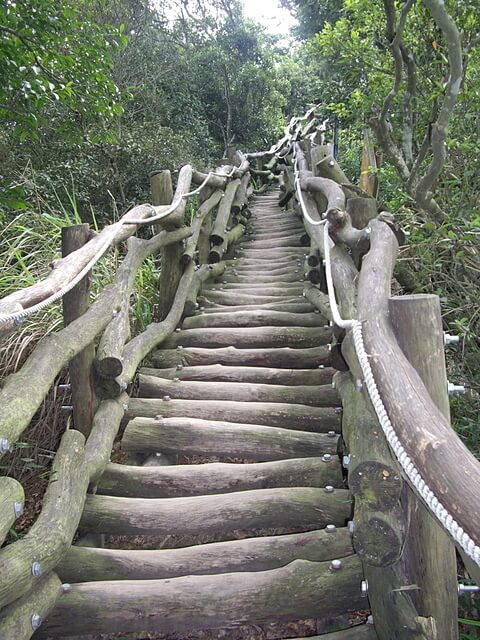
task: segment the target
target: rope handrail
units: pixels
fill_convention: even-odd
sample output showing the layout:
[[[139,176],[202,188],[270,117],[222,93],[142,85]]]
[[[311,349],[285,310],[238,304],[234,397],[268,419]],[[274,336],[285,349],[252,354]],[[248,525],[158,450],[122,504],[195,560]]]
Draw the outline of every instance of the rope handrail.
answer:
[[[431,489],[423,478],[420,472],[402,444],[389,417],[379,392],[369,360],[369,356],[365,348],[362,321],[357,319],[342,319],[336,299],[331,266],[329,223],[326,219],[315,224],[324,224],[323,243],[327,289],[334,322],[339,327],[352,330],[354,348],[362,371],[366,388],[381,428],[392,451],[411,485],[422,499],[430,511],[461,548],[476,564],[480,567],[480,548],[471,537],[460,525]],[[295,162],[294,169],[297,192],[301,192],[297,162]],[[300,207],[305,218],[310,222],[310,217],[307,212],[303,198],[299,197]]]
[[[51,304],[55,303],[72,290],[89,272],[105,254],[111,246],[118,227],[114,225],[106,240],[87,264],[72,280],[56,292],[35,305],[19,311],[0,315],[0,326],[10,323],[20,324],[28,317],[42,310]],[[151,224],[159,221],[165,218],[174,212],[180,205],[182,201],[200,192],[208,183],[212,177],[220,177],[228,179],[232,178],[238,167],[233,167],[229,173],[223,174],[214,171],[210,171],[200,186],[190,192],[180,195],[180,197],[173,201],[169,208],[156,216],[149,217],[144,219],[130,219],[123,221],[119,221],[120,225],[134,225]]]

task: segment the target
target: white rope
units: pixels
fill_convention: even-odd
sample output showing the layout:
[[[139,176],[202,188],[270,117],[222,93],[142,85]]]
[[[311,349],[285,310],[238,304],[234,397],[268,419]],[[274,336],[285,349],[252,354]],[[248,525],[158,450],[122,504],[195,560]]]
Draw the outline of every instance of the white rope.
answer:
[[[323,233],[326,280],[330,306],[335,324],[341,328],[352,329],[355,350],[359,361],[366,387],[380,425],[390,447],[409,481],[430,510],[455,541],[476,564],[480,567],[480,548],[470,536],[459,524],[426,483],[417,467],[404,448],[394,428],[381,398],[364,344],[362,322],[357,319],[342,319],[336,299],[331,267],[329,224],[325,219],[324,235]],[[298,185],[298,168],[295,162],[296,181]],[[302,210],[305,216],[305,209],[300,198]]]
[[[13,322],[16,324],[20,324],[29,316],[42,310],[51,304],[55,303],[72,290],[92,269],[98,261],[102,258],[112,245],[119,226],[115,225],[105,241],[88,263],[70,282],[63,286],[60,290],[36,304],[20,311],[7,314],[0,315],[0,326]],[[233,167],[230,173],[226,174],[221,174],[210,171],[200,186],[194,190],[187,193],[183,194],[173,202],[168,209],[156,216],[138,220],[130,219],[124,221],[120,221],[120,225],[132,225],[151,224],[163,219],[176,210],[183,200],[198,193],[208,182],[212,176],[221,177],[229,179],[234,175],[237,167]]]

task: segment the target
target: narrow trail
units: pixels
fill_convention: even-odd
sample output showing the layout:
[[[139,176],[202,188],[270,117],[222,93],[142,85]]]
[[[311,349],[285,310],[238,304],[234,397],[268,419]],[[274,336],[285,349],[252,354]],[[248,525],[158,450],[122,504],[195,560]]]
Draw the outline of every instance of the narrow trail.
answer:
[[[154,550],[131,550],[72,547],[58,568],[60,576],[72,586],[45,623],[42,638],[94,633],[135,632],[184,633],[275,621],[343,616],[365,607],[361,592],[362,569],[346,525],[352,515],[352,501],[345,484],[337,450],[341,420],[340,400],[330,381],[334,371],[327,366],[332,328],[302,295],[304,250],[299,241],[304,229],[297,215],[279,210],[276,190],[255,200],[248,232],[219,282],[203,289],[201,307],[150,358],[152,366],[139,370],[139,397],[130,399],[122,442],[122,450],[133,456],[153,457],[152,467],[109,463],[95,495],[88,495],[80,530],[116,536],[191,536],[196,543],[188,547]],[[357,640],[376,637],[370,625],[363,625],[322,638]],[[171,461],[193,460],[199,464],[154,465],[159,451]]]

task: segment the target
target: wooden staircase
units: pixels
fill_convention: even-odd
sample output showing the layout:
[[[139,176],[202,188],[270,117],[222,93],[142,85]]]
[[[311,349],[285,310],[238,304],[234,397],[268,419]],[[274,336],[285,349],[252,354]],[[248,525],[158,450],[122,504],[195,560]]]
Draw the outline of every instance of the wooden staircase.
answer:
[[[340,400],[330,381],[334,371],[328,367],[331,329],[302,295],[303,249],[299,244],[303,226],[295,214],[279,210],[275,191],[256,199],[248,233],[220,282],[203,289],[202,307],[151,355],[151,367],[140,369],[138,395],[129,402],[121,448],[140,464],[109,464],[94,494],[88,496],[80,527],[83,531],[114,536],[190,536],[195,543],[178,548],[130,549],[72,547],[57,569],[62,580],[72,584],[42,628],[40,637],[65,637],[103,633],[187,633],[191,631],[312,618],[334,621],[319,627],[322,631],[348,627],[348,614],[366,607],[361,591],[362,567],[354,553],[347,523],[352,517],[352,501],[344,482],[338,449],[341,420]],[[373,626],[363,624],[321,636],[338,640],[376,638]],[[174,464],[156,466],[166,458]]]

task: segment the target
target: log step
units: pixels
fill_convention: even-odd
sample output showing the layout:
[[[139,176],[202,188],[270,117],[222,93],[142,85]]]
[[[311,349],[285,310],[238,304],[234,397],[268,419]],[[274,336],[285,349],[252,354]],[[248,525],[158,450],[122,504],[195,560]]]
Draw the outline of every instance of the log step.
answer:
[[[338,434],[332,429],[332,433],[323,434],[278,428],[256,424],[246,424],[206,420],[194,417],[190,418],[182,416],[171,418],[151,418],[139,417],[130,421],[125,430],[122,442],[122,448],[127,451],[150,453],[161,452],[168,455],[181,455],[190,456],[195,455],[225,458],[237,458],[256,462],[320,456],[325,453],[334,454],[337,450]]]
[[[199,298],[199,302],[203,298],[226,305],[241,305],[267,303],[292,302],[301,302],[303,299],[303,294],[277,296],[279,295],[263,295],[251,294],[240,292],[216,291],[208,291]]]
[[[248,348],[253,349],[281,347],[306,348],[328,344],[332,337],[332,329],[328,327],[270,327],[240,328],[188,329],[173,334],[162,343],[166,350],[179,346],[186,347],[208,347],[212,348],[227,347]]]
[[[159,367],[168,367],[204,365],[216,364],[240,366],[257,366],[294,369],[315,368],[328,365],[330,358],[328,347],[323,346],[303,349],[284,347],[265,349],[242,349],[233,347],[219,348],[184,348],[180,350],[172,349],[166,349],[153,352],[152,359],[155,365]]]
[[[104,496],[88,494],[79,528],[84,531],[117,535],[211,535],[227,537],[240,530],[253,531],[260,536],[262,530],[273,528],[291,532],[322,528],[329,524],[343,526],[350,517],[352,505],[350,494],[346,489],[336,489],[331,494],[322,488],[295,487],[243,491],[232,493],[192,497],[148,499]]]
[[[353,554],[351,535],[346,528],[338,528],[332,533],[328,533],[324,530],[278,536],[271,536],[197,545],[178,549],[148,550],[130,550],[102,549],[72,546],[55,569],[62,581],[68,583],[107,580],[157,580],[192,575],[209,575],[236,572],[264,571],[282,567],[297,559],[320,562],[349,556]]]
[[[139,373],[172,380],[176,378],[182,381],[204,381],[235,382],[239,381],[253,383],[260,383],[274,385],[320,385],[331,384],[332,378],[335,372],[334,368],[312,369],[288,369],[246,366],[231,366],[215,364],[211,365],[184,367],[180,370],[176,368],[154,368],[144,367],[139,369]]]
[[[298,404],[259,402],[242,402],[223,400],[211,400],[153,399],[131,398],[126,413],[126,418],[130,420],[136,417],[179,417],[198,418],[208,420],[234,422],[246,424],[258,424],[295,430],[323,433],[339,429],[341,417],[335,408],[325,407],[314,407]]]
[[[266,571],[229,573],[217,575],[186,576],[163,580],[132,580],[74,583],[68,593],[64,594],[42,627],[41,637],[65,637],[76,635],[146,632],[163,633],[186,633],[200,629],[209,629],[251,624],[267,623],[273,619],[292,620],[335,616],[363,608],[365,603],[359,585],[362,579],[361,563],[355,555],[342,559],[342,570],[330,571],[330,562],[313,562],[306,560],[296,560],[286,566]]]
[[[302,295],[302,299],[286,302],[282,301],[265,303],[253,303],[241,305],[223,305],[218,303],[210,302],[202,303],[201,311],[197,312],[203,314],[246,311],[265,311],[270,310],[300,314],[314,312],[315,308],[311,303],[305,300]],[[209,307],[202,306],[207,303]]]
[[[110,463],[106,468],[97,488],[97,494],[121,497],[142,498],[168,498],[207,495],[259,489],[289,487],[326,487],[343,488],[342,470],[337,456],[332,455],[332,459],[328,463],[321,458],[303,458],[247,464],[229,463],[215,463],[163,466],[131,466]]]
[[[219,382],[168,380],[160,377],[139,374],[139,397],[146,398],[161,398],[165,396],[177,399],[202,400],[228,400],[244,402],[279,402],[320,407],[340,407],[340,400],[337,392],[330,384],[319,386],[298,385],[294,386],[265,384],[242,382]]]

